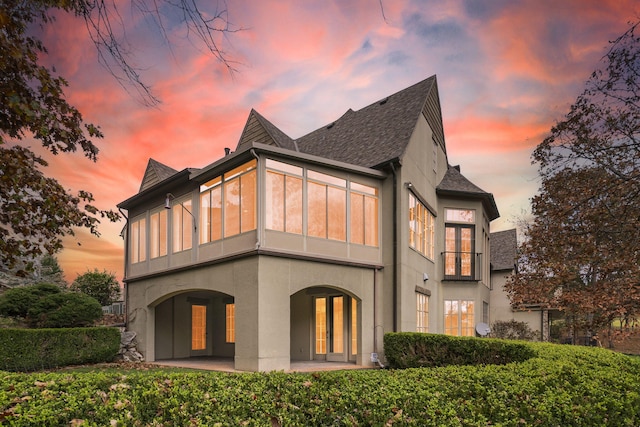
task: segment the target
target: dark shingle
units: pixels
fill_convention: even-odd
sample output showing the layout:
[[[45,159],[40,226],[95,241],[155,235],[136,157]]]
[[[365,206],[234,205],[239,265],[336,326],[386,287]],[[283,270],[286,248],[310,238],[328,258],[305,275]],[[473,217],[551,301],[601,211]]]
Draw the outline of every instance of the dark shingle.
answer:
[[[491,265],[493,271],[498,271],[513,270],[516,263],[517,253],[517,236],[516,229],[511,229],[505,231],[490,233],[491,245]]]
[[[493,220],[499,217],[498,209],[492,194],[484,191],[471,182],[461,174],[458,166],[451,166],[449,165],[444,177],[436,188],[437,194],[442,196],[457,197],[469,197],[481,199],[484,205],[490,220]]]
[[[295,145],[292,139],[252,108],[239,141],[236,148],[236,151],[241,149],[246,145],[254,142],[277,146],[278,147],[293,150],[295,150]]]
[[[140,192],[152,186],[177,173],[178,171],[155,160],[150,157],[139,191]]]
[[[433,76],[357,111],[350,109],[336,121],[320,128],[300,138],[296,142],[300,151],[310,154],[365,167],[374,167],[392,159],[400,158],[403,154],[429,96],[437,96],[436,77]],[[441,129],[441,119],[438,115]]]

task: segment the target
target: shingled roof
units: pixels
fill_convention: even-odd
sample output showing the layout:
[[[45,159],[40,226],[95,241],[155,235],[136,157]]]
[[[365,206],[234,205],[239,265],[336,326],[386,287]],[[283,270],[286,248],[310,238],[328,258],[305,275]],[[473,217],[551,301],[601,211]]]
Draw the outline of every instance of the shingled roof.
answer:
[[[517,237],[516,228],[504,231],[496,232],[490,234],[491,244],[491,253],[490,257],[492,270],[497,271],[513,270],[515,267],[517,255]]]
[[[375,167],[394,159],[401,158],[423,110],[428,121],[444,149],[444,138],[437,87],[436,77],[433,76],[359,110],[355,111],[350,109],[334,122],[318,129],[296,140],[299,151],[365,167]]]
[[[292,139],[252,108],[235,151],[241,150],[245,146],[253,142],[266,144],[292,150],[296,149],[295,145]]]
[[[177,173],[178,171],[155,160],[150,157],[139,191],[139,193],[152,186]]]
[[[357,111],[349,109],[339,119],[312,132],[294,141],[274,125],[252,109],[250,113],[236,150],[252,142],[263,143],[364,167],[377,167],[389,161],[401,158],[405,151],[420,115],[424,115],[433,132],[434,139],[446,151],[436,75],[424,80]]]
[[[453,166],[449,165],[444,177],[436,188],[437,194],[442,196],[472,198],[476,198],[481,199],[489,216],[489,220],[493,220],[499,217],[498,209],[492,194],[481,189],[471,182],[461,174],[459,166]]]

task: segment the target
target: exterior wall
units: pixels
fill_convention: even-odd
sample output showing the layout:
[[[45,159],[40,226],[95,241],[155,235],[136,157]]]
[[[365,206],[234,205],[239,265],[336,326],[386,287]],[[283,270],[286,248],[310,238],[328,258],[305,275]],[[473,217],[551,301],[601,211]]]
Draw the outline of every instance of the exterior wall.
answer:
[[[335,288],[356,299],[358,304],[359,320],[357,365],[371,365],[367,355],[374,351],[374,269],[336,265],[268,256],[252,256],[242,259],[196,269],[172,273],[155,278],[136,281],[128,285],[129,303],[129,329],[137,332],[139,348],[149,361],[169,357],[190,357],[190,334],[188,298],[211,300],[211,316],[208,320],[209,329],[215,332],[209,339],[209,354],[229,355],[229,346],[220,346],[224,329],[214,327],[216,321],[224,324],[224,320],[212,313],[223,313],[223,298],[219,297],[219,292],[234,298],[236,319],[235,368],[241,370],[256,371],[289,370],[290,359],[309,360],[311,356],[310,324],[312,312],[305,290],[317,287]],[[217,293],[212,295],[202,291]],[[291,343],[297,344],[293,349]]]
[[[435,210],[439,206],[435,190],[445,173],[447,163],[445,154],[441,147],[437,147],[436,169],[434,172],[434,156],[432,132],[425,118],[420,116],[404,155],[398,181],[399,204],[398,209],[398,246],[399,260],[398,331],[415,331],[417,326],[416,315],[416,285],[429,292],[430,332],[439,332],[437,326],[438,310],[434,303],[440,293],[441,287],[438,269],[437,253],[439,255],[438,236],[443,230],[439,227],[437,212],[433,212],[436,218],[434,259],[429,259],[409,246],[409,191],[407,184],[411,184],[414,190]],[[425,272],[429,278],[426,282],[423,279]]]
[[[504,290],[504,286],[508,278],[513,273],[510,271],[500,271],[492,273],[492,282],[493,288],[491,292],[491,300],[490,319],[491,323],[498,321],[508,321],[513,320],[527,323],[530,328],[535,331],[538,339],[543,340],[542,330],[543,312],[539,310],[523,311],[514,311],[511,307],[507,294]]]

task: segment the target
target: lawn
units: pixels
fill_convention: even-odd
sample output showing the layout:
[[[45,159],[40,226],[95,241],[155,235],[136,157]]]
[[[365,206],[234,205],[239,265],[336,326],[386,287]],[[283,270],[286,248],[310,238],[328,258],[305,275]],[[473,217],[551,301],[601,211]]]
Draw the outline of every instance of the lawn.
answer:
[[[110,365],[103,365],[29,374],[0,372],[0,424],[11,426],[55,425],[144,426],[221,426],[232,425],[269,426],[373,425],[460,426],[530,426],[640,426],[640,359],[602,349],[531,343],[538,356],[521,363],[481,366],[454,366],[397,370],[359,370],[293,374],[277,373],[225,373]]]

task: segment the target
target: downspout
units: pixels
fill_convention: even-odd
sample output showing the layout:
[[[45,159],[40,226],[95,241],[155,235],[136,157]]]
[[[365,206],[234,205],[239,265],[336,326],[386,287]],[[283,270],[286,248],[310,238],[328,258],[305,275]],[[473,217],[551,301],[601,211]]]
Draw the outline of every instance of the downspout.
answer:
[[[129,328],[128,327],[128,306],[129,294],[128,285],[126,281],[128,274],[127,268],[128,264],[129,254],[129,241],[128,222],[128,218],[122,209],[118,207],[119,211],[125,219],[125,224],[123,240],[124,238],[124,276],[123,280],[124,290],[125,319],[125,329]]]
[[[397,323],[397,315],[398,311],[397,306],[398,294],[398,257],[397,220],[397,205],[398,207],[397,198],[398,194],[397,187],[398,178],[396,169],[392,160],[389,164],[393,175],[393,202],[392,206],[393,210],[392,214],[393,236],[393,278],[392,282],[393,296],[393,332],[398,332]]]

